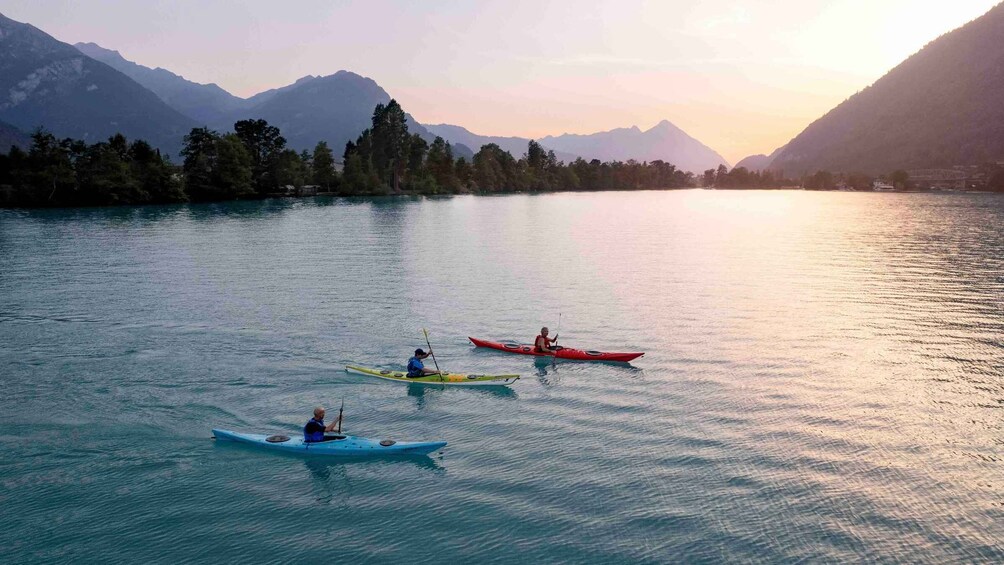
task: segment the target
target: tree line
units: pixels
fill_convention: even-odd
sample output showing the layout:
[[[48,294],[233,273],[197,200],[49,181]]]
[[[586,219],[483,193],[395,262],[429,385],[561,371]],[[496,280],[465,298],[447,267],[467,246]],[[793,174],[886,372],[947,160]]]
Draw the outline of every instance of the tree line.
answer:
[[[28,151],[13,147],[7,155],[0,154],[0,203],[16,206],[74,206],[218,201],[267,197],[311,185],[316,191],[346,196],[356,195],[489,193],[543,191],[662,189],[695,186],[694,176],[660,160],[640,163],[634,160],[606,162],[578,159],[566,165],[535,141],[528,142],[527,152],[518,159],[494,143],[481,147],[471,161],[454,157],[453,147],[439,136],[430,143],[408,130],[406,114],[395,100],[375,107],[370,126],[344,148],[340,173],[332,149],[321,140],[311,152],[289,149],[279,129],[262,119],[236,121],[232,132],[222,133],[204,127],[192,129],[185,137],[178,165],[142,140],[129,141],[119,134],[93,145],[74,139],[58,139],[42,129],[33,133]]]
[[[775,189],[789,187],[800,187],[810,190],[832,190],[840,188],[847,188],[857,190],[872,190],[874,181],[879,180],[888,183],[898,190],[903,190],[926,187],[916,183],[905,170],[900,169],[877,177],[858,172],[852,173],[836,173],[826,170],[804,175],[800,178],[786,178],[782,172],[769,170],[757,171],[750,171],[744,167],[738,167],[731,170],[721,164],[717,169],[707,169],[701,178],[702,186],[707,187],[737,189]],[[1004,166],[996,163],[987,163],[979,167],[983,184],[977,188],[993,191],[1004,192]]]

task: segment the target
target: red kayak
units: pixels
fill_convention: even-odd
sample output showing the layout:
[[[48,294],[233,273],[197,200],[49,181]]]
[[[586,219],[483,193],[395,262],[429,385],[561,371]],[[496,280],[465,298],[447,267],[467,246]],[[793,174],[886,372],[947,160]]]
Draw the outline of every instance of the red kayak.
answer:
[[[553,356],[560,359],[564,359],[588,361],[605,361],[628,362],[644,355],[644,353],[634,352],[604,352],[588,350],[584,350],[562,347],[553,353],[536,352],[533,345],[487,341],[469,337],[470,341],[477,347],[484,347],[512,353],[537,356]]]

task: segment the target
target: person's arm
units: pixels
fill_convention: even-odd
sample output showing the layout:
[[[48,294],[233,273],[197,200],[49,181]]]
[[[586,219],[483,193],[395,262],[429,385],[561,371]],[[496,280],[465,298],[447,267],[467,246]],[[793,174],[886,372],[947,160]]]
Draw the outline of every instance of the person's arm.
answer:
[[[329,424],[324,428],[324,432],[332,432],[336,430],[338,423],[337,419]]]

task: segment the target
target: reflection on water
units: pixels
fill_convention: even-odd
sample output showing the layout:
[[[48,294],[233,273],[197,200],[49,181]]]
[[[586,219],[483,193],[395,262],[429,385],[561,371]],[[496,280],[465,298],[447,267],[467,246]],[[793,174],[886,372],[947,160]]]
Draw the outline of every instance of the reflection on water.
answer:
[[[518,398],[518,393],[510,387],[504,386],[471,386],[463,387],[443,385],[429,384],[406,383],[407,395],[416,400],[416,408],[420,410],[426,408],[427,400],[432,396],[437,396],[441,394],[480,394],[505,399],[513,399]],[[512,386],[518,386],[518,382]]]
[[[340,484],[346,482],[347,478],[346,466],[382,466],[406,464],[419,469],[437,472],[446,472],[445,468],[440,461],[429,455],[414,455],[401,454],[374,459],[362,457],[353,458],[317,457],[304,457],[304,464],[314,479],[323,482],[327,482],[334,479],[333,483]]]
[[[15,562],[73,561],[84,555],[128,561],[294,561],[397,562],[1002,562],[1004,359],[1004,199],[1000,195],[694,191],[443,198],[301,199],[153,207],[0,212],[0,378],[4,391],[0,422],[0,492],[6,527],[0,529],[0,560]],[[205,439],[213,426],[255,431],[299,429],[312,406],[351,405],[351,432],[360,436],[449,441],[442,455],[345,463],[216,446]],[[423,341],[428,327],[440,365],[462,373],[522,373],[513,387],[448,387],[387,383],[344,373],[345,364],[399,367]],[[466,336],[526,341],[560,316],[562,345],[647,353],[631,365],[556,361],[472,348]],[[46,434],[38,416],[54,414],[67,433]],[[321,521],[332,536],[304,536],[304,524]]]

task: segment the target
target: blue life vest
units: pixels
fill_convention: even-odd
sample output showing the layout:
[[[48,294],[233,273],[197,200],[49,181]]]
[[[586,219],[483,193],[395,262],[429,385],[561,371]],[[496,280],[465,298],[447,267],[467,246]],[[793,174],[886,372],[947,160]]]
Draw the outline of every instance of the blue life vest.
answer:
[[[324,441],[324,431],[325,425],[323,420],[318,420],[312,417],[304,427],[304,442],[320,442]]]
[[[418,377],[423,375],[424,365],[417,357],[413,357],[408,361],[407,372],[408,377]]]

